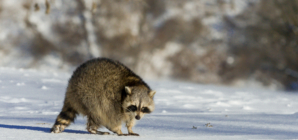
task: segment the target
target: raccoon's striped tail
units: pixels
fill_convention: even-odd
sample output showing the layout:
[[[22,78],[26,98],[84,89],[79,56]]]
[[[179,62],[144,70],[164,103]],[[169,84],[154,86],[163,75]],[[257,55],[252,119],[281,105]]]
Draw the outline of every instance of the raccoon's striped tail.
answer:
[[[74,122],[74,120],[76,117],[76,116],[78,113],[73,109],[69,106],[64,104],[64,105],[61,112],[60,113],[57,117],[56,121],[51,130],[51,133],[59,133],[63,131],[64,131],[65,128],[70,125],[71,122]]]

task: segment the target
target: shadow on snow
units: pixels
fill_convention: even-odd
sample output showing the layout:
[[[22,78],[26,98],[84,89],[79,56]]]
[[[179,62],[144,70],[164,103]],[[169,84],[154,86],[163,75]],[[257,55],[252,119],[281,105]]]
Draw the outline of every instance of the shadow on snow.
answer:
[[[27,130],[40,131],[48,133],[50,133],[50,128],[41,127],[29,126],[12,125],[2,124],[0,124],[0,128],[15,129]],[[62,132],[70,133],[74,133],[85,134],[89,134],[89,133],[85,131],[75,130],[71,130],[67,129]]]

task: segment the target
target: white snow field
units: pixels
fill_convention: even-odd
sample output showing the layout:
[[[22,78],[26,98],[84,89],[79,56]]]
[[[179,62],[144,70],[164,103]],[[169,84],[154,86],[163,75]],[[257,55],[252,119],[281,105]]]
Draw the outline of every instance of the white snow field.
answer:
[[[139,121],[133,129],[141,137],[129,136],[124,136],[120,137],[114,134],[105,136],[90,134],[85,130],[86,117],[79,116],[76,120],[74,124],[70,125],[64,132],[57,134],[50,133],[50,129],[62,107],[64,98],[64,94],[68,80],[71,74],[9,68],[0,68],[0,139],[29,139],[27,140],[40,139],[44,140],[51,139],[78,139],[82,140],[87,139],[138,139],[153,140],[160,139],[234,139],[298,139],[298,93],[292,93],[271,91],[262,89],[243,89],[185,83],[180,82],[160,81],[148,81],[151,88],[157,91],[155,98],[156,110]],[[123,124],[122,132],[128,133]],[[102,131],[108,131],[104,127]]]

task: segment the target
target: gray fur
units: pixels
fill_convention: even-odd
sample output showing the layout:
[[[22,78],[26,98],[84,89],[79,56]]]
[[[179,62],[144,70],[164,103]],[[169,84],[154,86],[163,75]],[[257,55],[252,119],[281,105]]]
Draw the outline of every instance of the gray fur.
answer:
[[[90,133],[106,135],[110,133],[97,131],[99,127],[103,126],[115,133],[119,135],[139,135],[130,130],[134,125],[136,119],[142,118],[144,114],[149,113],[154,110],[154,106],[153,97],[156,91],[152,91],[148,85],[138,76],[125,66],[119,62],[109,59],[103,58],[99,58],[88,61],[77,68],[74,72],[69,82],[67,89],[63,107],[61,112],[58,116],[52,129],[52,133],[57,133],[61,132],[72,122],[73,122],[77,114],[82,114],[88,117],[87,129]],[[125,122],[128,129],[129,134],[122,134],[121,127],[122,122]],[[134,106],[138,107],[135,112],[130,109],[135,107]],[[131,106],[133,107],[127,108]]]

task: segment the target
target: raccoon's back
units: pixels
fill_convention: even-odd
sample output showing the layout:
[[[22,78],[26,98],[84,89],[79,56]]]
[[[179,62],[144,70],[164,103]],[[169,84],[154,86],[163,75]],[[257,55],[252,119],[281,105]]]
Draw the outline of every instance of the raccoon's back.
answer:
[[[138,80],[142,80],[128,68],[119,62],[104,58],[97,58],[99,59],[94,59],[86,62],[77,68],[74,72],[69,82],[69,88],[74,92],[71,94],[77,94],[80,96],[102,96],[102,98],[115,98],[120,99],[120,96],[114,94],[119,93],[124,89],[125,84],[127,84],[127,77],[133,77]]]

